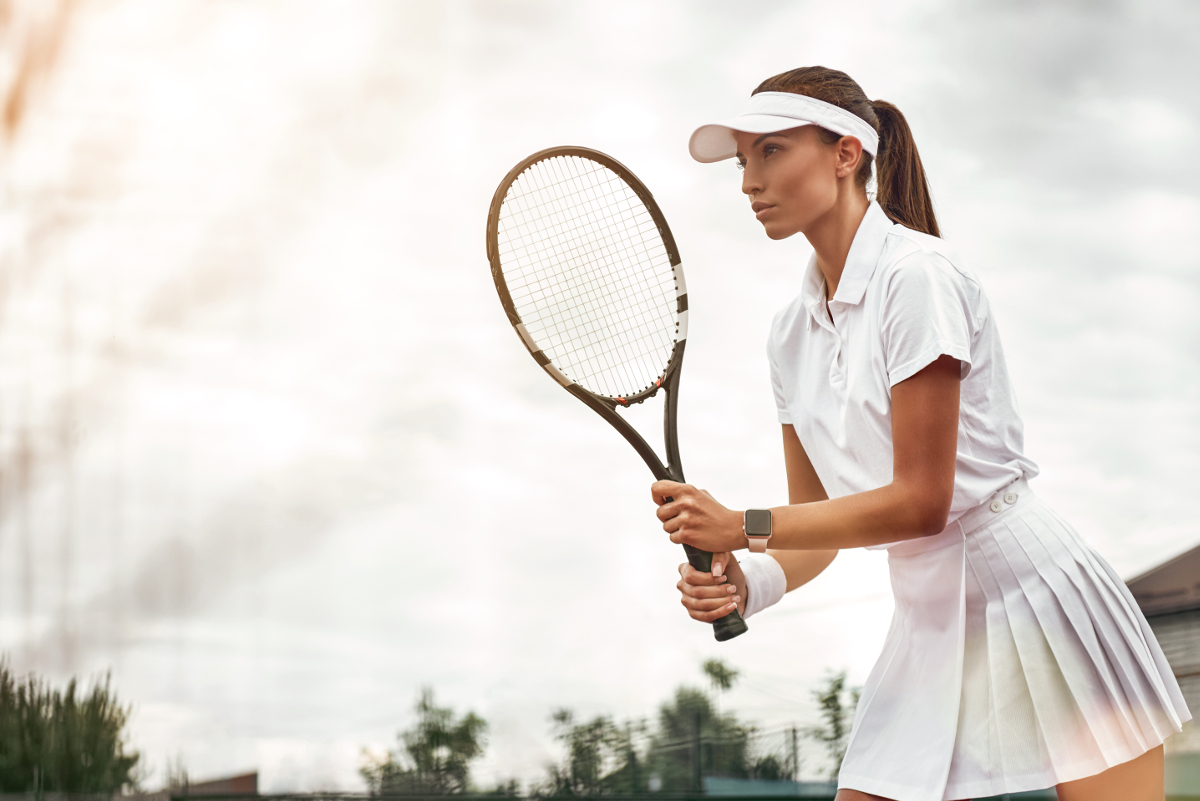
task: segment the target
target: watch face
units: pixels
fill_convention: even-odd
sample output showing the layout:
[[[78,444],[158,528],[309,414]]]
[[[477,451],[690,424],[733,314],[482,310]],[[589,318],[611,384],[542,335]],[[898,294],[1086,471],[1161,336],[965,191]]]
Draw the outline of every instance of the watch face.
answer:
[[[745,533],[748,536],[758,536],[763,537],[770,536],[772,532],[772,516],[770,510],[747,510],[744,517]]]

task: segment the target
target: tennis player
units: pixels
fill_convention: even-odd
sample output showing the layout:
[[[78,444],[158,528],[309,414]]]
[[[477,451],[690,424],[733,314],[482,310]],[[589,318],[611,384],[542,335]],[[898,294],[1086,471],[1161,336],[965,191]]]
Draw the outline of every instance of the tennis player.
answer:
[[[940,236],[920,158],[904,116],[892,103],[869,100],[856,82],[840,71],[810,66],[774,76],[757,87],[742,115],[698,128],[689,141],[692,156],[703,163],[735,158],[743,170],[742,189],[769,239],[804,234],[815,252],[799,280],[799,295],[774,317],[767,350],[785,452],[790,503],[767,510],[733,511],[691,485],[660,481],[652,485],[658,516],[672,540],[716,552],[711,574],[680,565],[682,601],[692,618],[709,623],[738,607],[747,618],[761,612],[826,569],[841,548],[886,548],[896,608],[884,648],[863,689],[839,778],[838,800],[942,801],[1054,787],[1063,801],[1161,801],[1164,795],[1162,742],[1191,718],[1176,681],[1149,627],[1123,582],[1070,525],[1038,499],[1029,483],[1039,469],[1024,453],[1022,424],[993,313],[979,280]],[[875,166],[875,199],[866,191]]]

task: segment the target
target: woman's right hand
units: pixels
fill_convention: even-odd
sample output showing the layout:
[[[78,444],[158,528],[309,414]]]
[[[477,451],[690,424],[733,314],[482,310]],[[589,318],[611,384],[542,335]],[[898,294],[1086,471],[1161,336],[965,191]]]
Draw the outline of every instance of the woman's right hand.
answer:
[[[731,613],[735,609],[744,610],[745,580],[740,567],[730,551],[713,554],[713,572],[700,572],[686,562],[679,566],[680,578],[677,587],[682,595],[681,602],[693,619],[710,623]]]

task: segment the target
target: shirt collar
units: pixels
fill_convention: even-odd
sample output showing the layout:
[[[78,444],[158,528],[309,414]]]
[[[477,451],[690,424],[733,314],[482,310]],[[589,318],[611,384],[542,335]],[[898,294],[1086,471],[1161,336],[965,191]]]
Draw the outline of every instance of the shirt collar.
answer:
[[[885,240],[893,224],[877,203],[871,201],[852,242],[838,287],[832,300],[851,305],[860,303],[882,253]],[[801,292],[802,301],[814,319],[821,315],[820,305],[825,299],[825,281],[816,263],[815,253],[809,260]]]

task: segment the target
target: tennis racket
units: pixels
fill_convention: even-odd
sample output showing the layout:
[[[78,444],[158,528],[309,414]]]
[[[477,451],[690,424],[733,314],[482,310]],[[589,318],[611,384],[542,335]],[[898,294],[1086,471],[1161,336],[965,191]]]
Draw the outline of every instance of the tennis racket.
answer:
[[[487,251],[496,288],[511,325],[539,365],[558,383],[611,424],[642,457],[656,478],[683,482],[676,426],[679,377],[686,341],[688,316],[687,293],[678,250],[664,217],[649,191],[625,166],[601,152],[581,147],[557,147],[535,153],[517,164],[503,179],[493,198],[487,223]],[[664,441],[666,465],[619,411],[640,403],[664,391]],[[736,610],[713,623],[715,639],[723,641],[747,631],[746,623]],[[684,544],[689,562],[696,570],[711,571],[712,554]]]

